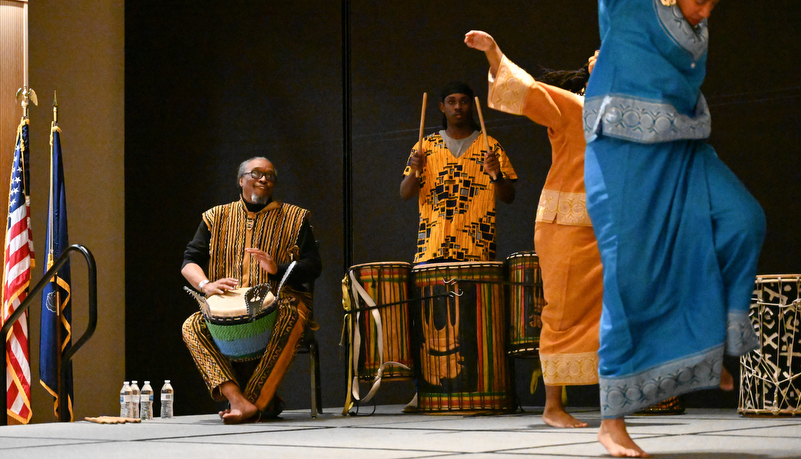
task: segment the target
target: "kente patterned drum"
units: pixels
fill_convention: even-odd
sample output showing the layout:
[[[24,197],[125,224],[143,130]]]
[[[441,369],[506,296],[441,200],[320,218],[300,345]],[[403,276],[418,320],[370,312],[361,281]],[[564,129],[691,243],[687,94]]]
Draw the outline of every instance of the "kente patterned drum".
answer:
[[[755,289],[749,314],[759,340],[759,348],[745,355],[740,358],[740,391],[738,411],[744,415],[801,415],[801,341],[801,274],[789,274],[787,275],[759,275],[756,279]]]
[[[418,393],[418,411],[442,414],[472,412],[512,411],[514,404],[506,346],[503,262],[465,262],[416,265],[411,272],[420,302],[413,307],[413,318],[416,340],[419,344]]]
[[[409,379],[413,377],[413,360],[410,342],[409,312],[409,277],[412,264],[405,262],[378,262],[355,265],[351,267],[348,276],[351,282],[355,281],[358,285],[353,285],[347,290],[353,313],[349,315],[355,320],[350,340],[354,352],[358,352],[358,367],[356,371],[360,380],[373,380],[384,363],[393,362],[405,365],[408,369],[395,365],[385,365],[381,377],[385,379]],[[374,308],[368,303],[374,303]]]
[[[539,346],[542,323],[541,316],[545,301],[543,293],[543,286],[538,255],[533,251],[522,251],[511,254],[506,261],[506,268],[509,285],[508,306],[509,322],[507,351],[512,357],[533,358],[539,358]]]

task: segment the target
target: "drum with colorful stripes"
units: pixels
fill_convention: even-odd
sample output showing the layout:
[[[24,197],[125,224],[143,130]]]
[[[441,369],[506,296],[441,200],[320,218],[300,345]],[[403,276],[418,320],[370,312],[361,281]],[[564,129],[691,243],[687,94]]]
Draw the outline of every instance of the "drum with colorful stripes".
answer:
[[[543,292],[543,285],[538,255],[533,251],[521,251],[511,254],[506,261],[506,267],[509,281],[508,310],[509,318],[508,341],[508,353],[514,357],[533,358],[539,358],[539,345],[542,326],[541,314],[545,303]]]
[[[464,262],[416,265],[411,272],[419,301],[412,309],[414,333],[419,344],[418,391],[418,411],[438,414],[493,411],[512,411],[514,406],[506,344],[503,262]]]
[[[358,367],[356,371],[361,381],[372,381],[384,363],[392,362],[397,364],[385,365],[381,373],[384,379],[410,379],[413,375],[413,360],[410,342],[409,313],[409,279],[411,263],[397,261],[368,263],[352,266],[348,274],[352,286],[346,294],[352,309],[350,314],[354,324],[350,338],[351,345],[357,353]]]

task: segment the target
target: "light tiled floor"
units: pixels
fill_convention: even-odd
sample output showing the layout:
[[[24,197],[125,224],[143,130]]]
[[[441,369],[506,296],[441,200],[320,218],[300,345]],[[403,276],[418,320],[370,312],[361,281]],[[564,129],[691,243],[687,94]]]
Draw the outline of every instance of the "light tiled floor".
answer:
[[[593,409],[575,409],[570,412],[591,425],[585,429],[555,429],[543,424],[537,408],[527,408],[525,412],[505,415],[442,415],[402,414],[400,405],[378,406],[374,415],[341,416],[341,408],[326,408],[326,413],[313,420],[307,410],[285,411],[278,420],[235,426],[223,425],[216,415],[185,416],[167,420],[158,419],[140,424],[103,425],[86,422],[41,424],[0,427],[0,458],[44,458],[243,458],[462,458],[577,458],[606,456],[606,451],[596,442],[596,432],[600,422],[600,412]],[[627,418],[630,434],[643,449],[661,458],[704,459],[731,458],[801,458],[801,418],[742,417],[733,410],[689,409],[685,414],[672,416],[633,416]]]

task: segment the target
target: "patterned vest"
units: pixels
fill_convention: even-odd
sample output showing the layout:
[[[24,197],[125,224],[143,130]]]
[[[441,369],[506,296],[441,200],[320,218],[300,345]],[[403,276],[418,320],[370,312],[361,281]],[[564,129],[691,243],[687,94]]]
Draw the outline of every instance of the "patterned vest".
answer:
[[[240,279],[240,287],[249,287],[268,282],[268,273],[262,269],[257,261],[245,253],[245,248],[258,248],[271,255],[277,264],[291,263],[297,256],[298,236],[302,225],[308,214],[307,210],[290,204],[273,202],[258,212],[248,212],[241,198],[239,201],[215,207],[203,213],[203,219],[211,233],[210,248],[209,279],[228,277]],[[271,280],[272,288],[276,289],[279,280]]]

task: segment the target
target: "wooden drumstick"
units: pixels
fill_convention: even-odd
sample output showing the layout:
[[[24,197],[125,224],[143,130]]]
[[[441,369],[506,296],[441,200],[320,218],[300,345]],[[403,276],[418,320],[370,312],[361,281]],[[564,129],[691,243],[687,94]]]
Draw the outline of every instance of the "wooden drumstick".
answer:
[[[480,124],[484,137],[487,154],[495,154],[490,152],[489,142],[488,141],[488,137],[479,100],[478,95],[475,98],[475,103],[479,116]],[[497,178],[495,175],[489,174],[494,182]]]
[[[421,153],[422,151],[422,143],[424,131],[425,117],[426,108],[427,104],[427,93],[425,92],[423,93],[421,115],[420,120],[418,142],[418,147]],[[415,177],[419,177],[419,171],[415,169]]]

